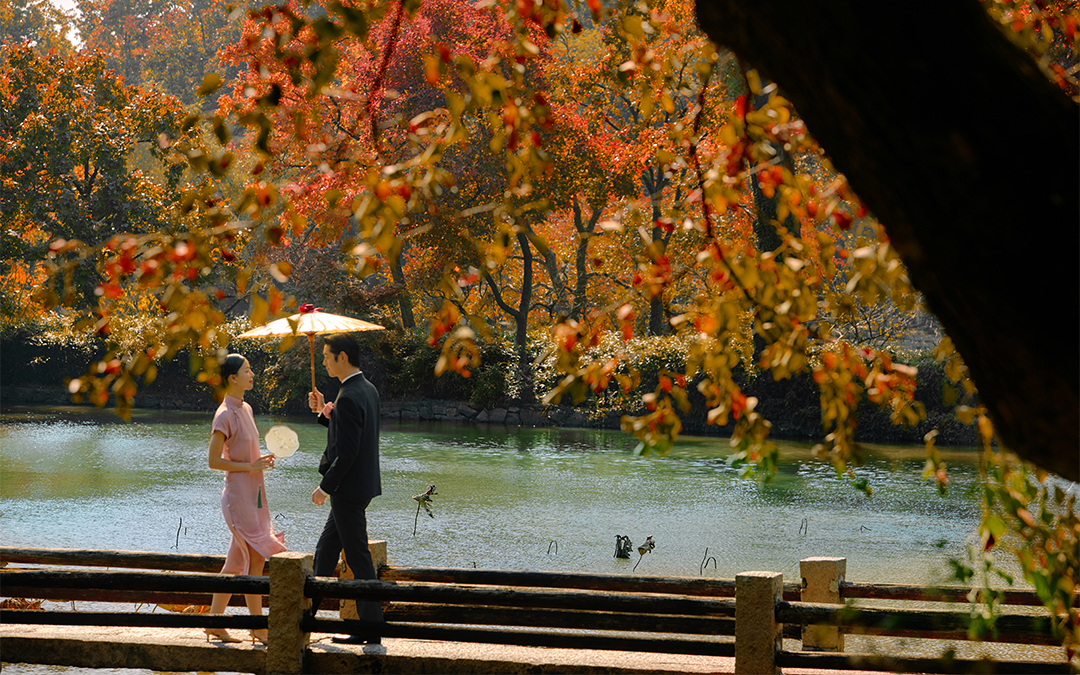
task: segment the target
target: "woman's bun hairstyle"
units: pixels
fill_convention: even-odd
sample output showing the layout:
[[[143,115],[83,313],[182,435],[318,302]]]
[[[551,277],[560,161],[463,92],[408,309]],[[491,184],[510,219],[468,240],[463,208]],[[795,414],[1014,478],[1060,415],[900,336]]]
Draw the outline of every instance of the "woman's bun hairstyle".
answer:
[[[221,366],[221,374],[223,383],[228,384],[230,376],[237,374],[242,367],[246,359],[241,354],[233,353],[227,356]]]

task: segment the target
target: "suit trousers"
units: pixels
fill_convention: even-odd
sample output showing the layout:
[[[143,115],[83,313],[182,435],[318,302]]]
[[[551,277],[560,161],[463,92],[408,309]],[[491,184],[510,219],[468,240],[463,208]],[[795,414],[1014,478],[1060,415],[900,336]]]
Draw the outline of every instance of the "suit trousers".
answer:
[[[346,561],[356,579],[378,579],[368,545],[368,536],[365,512],[370,500],[352,501],[330,497],[330,513],[316,546],[313,567],[314,576],[332,577],[341,552],[344,548]],[[383,621],[381,603],[371,601],[356,601],[358,617],[363,620]]]

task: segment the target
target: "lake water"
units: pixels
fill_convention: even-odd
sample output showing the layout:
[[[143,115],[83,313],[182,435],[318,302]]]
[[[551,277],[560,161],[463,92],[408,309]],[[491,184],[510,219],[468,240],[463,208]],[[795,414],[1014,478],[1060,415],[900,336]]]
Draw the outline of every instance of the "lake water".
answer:
[[[867,498],[801,443],[781,443],[780,474],[768,484],[742,478],[726,463],[726,439],[683,437],[667,457],[633,456],[634,440],[619,431],[466,426],[445,424],[384,425],[381,443],[383,494],[368,507],[370,536],[387,540],[391,565],[463,567],[730,578],[746,570],[780,571],[786,580],[797,580],[800,559],[813,556],[846,556],[848,581],[951,584],[949,557],[962,558],[979,522],[977,455],[970,449],[944,449],[951,487],[945,498],[919,476],[925,455],[922,447],[867,446],[867,463],[857,471],[873,485],[873,498]],[[68,407],[12,407],[0,413],[0,545],[224,554],[230,541],[219,507],[223,475],[206,467],[211,414],[137,411],[125,424],[108,411]],[[277,528],[285,533],[289,550],[312,551],[328,510],[310,503],[326,432],[312,418],[256,418],[261,433],[277,422],[289,424],[300,434],[300,450],[266,473],[267,492]],[[1060,648],[848,636],[850,651],[873,651],[889,642],[888,652],[935,656],[952,647],[962,658],[1061,659]],[[651,535],[657,547],[640,559],[614,559],[615,535],[628,535],[636,546]],[[4,663],[11,675],[73,674],[83,669]],[[412,497],[435,485],[434,518],[418,512]],[[112,669],[106,675],[149,675],[149,671]]]
[[[726,462],[726,440],[684,437],[667,457],[632,455],[633,439],[618,431],[464,426],[445,424],[384,425],[381,448],[383,493],[368,510],[370,536],[387,540],[391,565],[630,573],[639,559],[614,559],[615,535],[629,536],[636,545],[652,535],[657,547],[638,563],[636,574],[729,577],[746,570],[779,570],[788,581],[798,577],[798,560],[811,556],[846,556],[849,580],[912,583],[948,583],[948,558],[961,556],[978,522],[976,454],[968,450],[944,451],[950,467],[950,492],[944,499],[920,476],[923,448],[872,446],[859,473],[872,481],[873,498],[864,497],[802,444],[782,443],[780,474],[768,484],[740,478]],[[7,408],[0,417],[0,544],[13,546],[225,553],[229,538],[219,508],[222,475],[207,468],[206,450],[211,414],[135,411],[131,422],[122,422],[110,412],[81,408]],[[260,432],[283,421],[300,433],[301,450],[266,473],[267,492],[276,523],[291,550],[312,551],[328,511],[310,502],[326,432],[310,418],[257,417]],[[413,496],[436,484],[433,519],[417,511]]]

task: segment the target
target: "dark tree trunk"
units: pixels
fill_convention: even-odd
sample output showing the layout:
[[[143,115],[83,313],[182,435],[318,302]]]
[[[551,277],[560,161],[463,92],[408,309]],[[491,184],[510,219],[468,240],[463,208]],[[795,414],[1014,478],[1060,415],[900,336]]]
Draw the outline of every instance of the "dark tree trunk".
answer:
[[[665,187],[670,184],[665,176],[661,167],[649,167],[643,173],[643,183],[651,203],[652,227],[652,241],[654,245],[662,248],[666,247],[669,237],[665,237],[656,225],[662,216],[662,194]],[[648,327],[648,334],[652,336],[658,336],[665,333],[665,323],[663,300],[662,295],[650,297],[650,303]]]
[[[697,0],[698,22],[713,40],[730,48],[780,86],[853,188],[884,226],[920,290],[963,356],[1003,443],[1027,459],[1072,481],[1080,480],[1080,356],[1077,334],[1080,299],[1076,257],[1080,251],[1080,127],[1077,107],[995,26],[976,0],[940,0],[927,16],[905,21],[896,6],[855,0],[796,3],[767,0]]]
[[[391,275],[394,283],[400,285],[401,291],[398,297],[399,309],[403,327],[407,329],[415,328],[415,321],[412,309],[412,304],[406,281],[401,265],[401,258],[402,252],[399,246],[396,255],[392,256],[390,263]]]
[[[514,316],[516,324],[515,340],[518,353],[518,366],[521,379],[521,398],[523,402],[530,403],[536,401],[532,363],[528,349],[527,328],[532,299],[533,279],[533,255],[530,241],[525,233],[518,233],[517,238],[523,254],[523,270],[521,294],[519,308]]]
[[[518,307],[513,307],[503,298],[501,290],[492,276],[486,270],[482,273],[497,305],[515,321],[515,342],[518,358],[517,366],[521,379],[521,400],[526,403],[531,403],[536,401],[532,360],[528,351],[528,319],[531,309],[533,281],[533,258],[532,245],[527,234],[518,232],[516,239],[521,248],[523,261],[522,284]]]
[[[575,228],[579,237],[576,250],[575,263],[576,276],[573,302],[570,312],[570,318],[580,321],[584,318],[587,305],[587,294],[589,273],[587,260],[589,239],[595,234],[595,228],[602,214],[602,206],[592,205],[592,211],[586,221],[579,201],[575,195],[571,201],[574,217]]]
[[[772,198],[766,197],[761,188],[758,175],[755,171],[749,182],[754,201],[755,209],[753,216],[753,228],[758,252],[776,251],[783,243],[776,227],[779,196],[775,194]],[[769,99],[769,94],[760,94],[752,98],[752,110],[759,110],[767,104]],[[793,170],[793,165],[790,155],[780,147],[773,145],[774,149],[782,159],[781,165]],[[794,216],[789,216],[785,226],[791,230],[794,223]],[[761,339],[755,334],[755,345]],[[796,227],[793,231],[797,236],[800,230]]]

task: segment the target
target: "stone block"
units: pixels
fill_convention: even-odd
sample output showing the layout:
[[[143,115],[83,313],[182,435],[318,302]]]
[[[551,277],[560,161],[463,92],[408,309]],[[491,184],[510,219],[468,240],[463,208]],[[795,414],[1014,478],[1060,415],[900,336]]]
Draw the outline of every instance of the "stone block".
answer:
[[[470,404],[462,402],[459,402],[457,408],[460,415],[467,419],[475,419],[480,411],[479,409],[474,407]]]
[[[774,675],[780,673],[776,660],[782,646],[782,626],[776,620],[776,604],[782,599],[783,583],[782,574],[775,572],[752,571],[737,574],[736,582],[735,674],[740,675]]]
[[[812,557],[800,561],[800,572],[802,579],[801,601],[806,602],[842,604],[841,589],[846,573],[846,557]],[[803,649],[810,651],[844,651],[844,636],[839,627],[826,625],[803,626],[802,638]]]
[[[383,567],[388,564],[387,551],[387,542],[383,540],[368,540],[368,546],[376,573]],[[360,619],[356,607],[356,602],[352,600],[340,600],[339,616],[343,619]],[[348,566],[343,553],[342,554],[340,579],[351,579],[355,578],[352,571]]]
[[[306,580],[313,575],[313,555],[308,553],[284,552],[271,557],[269,563],[270,589],[270,610],[268,618],[268,645],[266,657],[266,673],[302,673],[304,669],[304,657],[311,634],[302,631],[301,624],[304,615],[311,609],[311,599],[305,596],[304,587]]]

